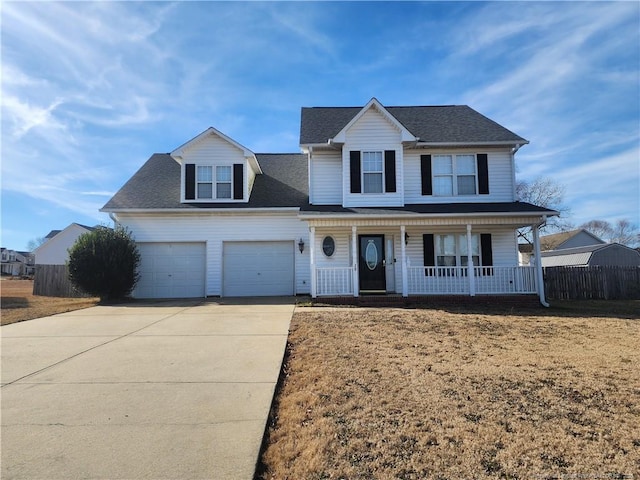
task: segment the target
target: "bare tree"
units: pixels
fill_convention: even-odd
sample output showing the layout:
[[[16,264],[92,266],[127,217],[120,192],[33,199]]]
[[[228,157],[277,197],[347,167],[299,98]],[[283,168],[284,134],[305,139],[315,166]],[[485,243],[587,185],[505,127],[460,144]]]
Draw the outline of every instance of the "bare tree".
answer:
[[[607,221],[601,220],[592,220],[580,226],[591,233],[610,243],[619,243],[631,247],[635,247],[640,245],[640,233],[637,226],[627,219],[619,219],[613,225]]]
[[[635,247],[640,245],[640,234],[637,226],[627,219],[618,219],[613,227],[613,233],[610,240],[612,242],[619,243],[631,247]]]
[[[32,239],[28,241],[27,245],[27,249],[29,252],[33,252],[36,248],[43,244],[46,240],[44,237],[37,237],[34,239]]]
[[[607,221],[603,220],[592,220],[583,224],[578,227],[584,229],[603,240],[609,241],[613,234],[613,228],[611,224]]]
[[[565,187],[549,177],[538,177],[533,182],[523,181],[516,182],[516,193],[517,197],[520,201],[530,203],[539,206],[558,211],[560,213],[559,217],[550,217],[547,221],[545,225],[541,227],[541,231],[562,231],[571,229],[574,226],[566,219],[570,214],[570,210],[564,203]],[[527,241],[531,244],[531,227],[526,227],[519,230],[519,236]]]

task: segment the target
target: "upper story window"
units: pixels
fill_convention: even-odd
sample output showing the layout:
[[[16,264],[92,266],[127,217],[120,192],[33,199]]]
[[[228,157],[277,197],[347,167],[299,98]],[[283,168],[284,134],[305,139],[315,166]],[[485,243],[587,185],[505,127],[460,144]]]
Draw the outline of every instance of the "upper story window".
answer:
[[[214,201],[219,199],[226,200],[243,200],[245,179],[244,170],[244,166],[241,162],[231,165],[198,165],[191,163],[184,164],[184,201],[197,200],[207,200]]]
[[[383,167],[382,152],[366,152],[362,152],[362,164],[363,186],[363,193],[383,193]]]
[[[209,199],[213,198],[213,181],[212,172],[213,168],[210,166],[197,166],[197,199]]]
[[[459,155],[433,155],[433,194],[442,196],[465,195],[475,195],[477,192],[477,182],[476,159],[474,154],[463,154]]]
[[[231,166],[216,166],[216,198],[221,199],[230,199],[232,196],[232,171]]]
[[[373,193],[377,194],[386,193],[396,193],[396,154],[395,150],[376,151],[360,151],[354,150],[349,152],[350,184],[350,193]]]

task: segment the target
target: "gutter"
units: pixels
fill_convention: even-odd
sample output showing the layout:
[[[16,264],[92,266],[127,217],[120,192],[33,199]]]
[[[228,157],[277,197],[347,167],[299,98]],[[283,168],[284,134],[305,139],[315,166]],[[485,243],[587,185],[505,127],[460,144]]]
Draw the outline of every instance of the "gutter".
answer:
[[[547,215],[557,215],[556,211],[547,211],[543,212],[483,212],[461,213],[416,213],[418,212],[405,213],[401,212],[388,214],[377,214],[373,213],[369,214],[361,213],[333,213],[329,212],[305,213],[300,213],[298,217],[305,220],[338,218],[341,219],[368,219],[381,218],[385,219],[389,217],[410,219],[427,216],[430,218],[461,217],[494,217],[527,216],[538,217],[542,215],[546,218]]]
[[[216,214],[223,215],[228,214],[232,214],[236,215],[240,214],[253,215],[281,213],[282,214],[297,212],[300,210],[300,207],[271,207],[269,208],[167,208],[163,209],[135,208],[128,209],[124,208],[114,209],[100,209],[99,212],[109,213],[110,218],[112,213],[129,214],[193,214],[197,215]]]

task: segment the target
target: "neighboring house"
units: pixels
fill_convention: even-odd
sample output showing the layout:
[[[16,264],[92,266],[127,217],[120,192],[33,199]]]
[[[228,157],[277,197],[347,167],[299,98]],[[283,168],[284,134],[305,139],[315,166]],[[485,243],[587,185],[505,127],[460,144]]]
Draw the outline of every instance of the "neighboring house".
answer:
[[[516,229],[531,225],[538,248],[538,225],[558,212],[516,200],[514,154],[529,142],[467,106],[385,107],[374,98],[363,107],[301,108],[300,154],[257,154],[212,127],[168,154],[154,154],[101,210],[132,231],[141,251],[140,281],[133,295],[140,297],[185,297],[310,294],[314,297],[379,293],[418,295],[537,294],[544,303],[541,267],[519,267]]]
[[[542,252],[541,253],[542,267],[571,266],[611,266],[640,267],[640,253],[636,250],[617,243],[606,244],[606,243]]]
[[[540,237],[540,247],[542,251],[557,250],[571,248],[606,244],[606,242],[595,235],[584,229],[575,230],[557,233]]]
[[[540,237],[540,247],[541,251],[548,251],[579,247],[603,245],[607,243],[595,235],[583,229],[574,230],[547,235]],[[533,252],[533,245],[528,244],[519,244],[520,265],[529,265],[531,261],[531,257]]]
[[[35,260],[35,265],[65,265],[69,258],[68,251],[74,244],[80,235],[94,230],[94,227],[85,226],[77,223],[73,223],[62,230],[52,230],[45,238],[46,241],[34,250]]]
[[[33,274],[33,258],[31,252],[22,252],[4,248],[1,248],[1,262],[0,270],[3,275],[18,276]]]

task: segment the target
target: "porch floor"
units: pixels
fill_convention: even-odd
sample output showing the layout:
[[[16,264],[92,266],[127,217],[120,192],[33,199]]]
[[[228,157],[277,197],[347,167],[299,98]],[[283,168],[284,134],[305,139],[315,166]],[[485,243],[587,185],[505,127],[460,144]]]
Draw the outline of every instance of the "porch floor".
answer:
[[[318,297],[312,300],[313,306],[332,305],[346,305],[368,307],[394,307],[399,308],[403,307],[416,308],[458,307],[474,306],[487,307],[500,305],[509,308],[542,308],[537,294],[517,295],[479,295],[475,296],[461,295],[414,295],[407,297],[397,294],[387,294],[385,295],[363,295],[358,297],[348,296],[338,296]]]

